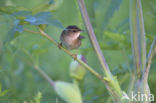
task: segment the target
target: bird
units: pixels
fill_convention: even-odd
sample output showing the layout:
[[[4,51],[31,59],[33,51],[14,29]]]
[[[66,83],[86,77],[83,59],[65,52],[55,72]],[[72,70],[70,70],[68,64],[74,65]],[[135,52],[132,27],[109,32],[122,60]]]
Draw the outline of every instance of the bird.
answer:
[[[60,37],[60,41],[61,41],[60,45],[63,45],[66,49],[71,50],[79,48],[81,44],[81,40],[85,38],[84,36],[80,35],[80,33],[84,30],[82,30],[76,26],[74,25],[73,25],[66,27],[62,32]]]
[[[60,49],[62,45],[64,47],[67,49],[70,50],[78,49],[80,46],[83,38],[84,40],[85,37],[79,34],[84,31],[82,30],[78,27],[75,25],[70,25],[66,27],[62,32],[60,36],[60,40],[61,42],[58,46]]]

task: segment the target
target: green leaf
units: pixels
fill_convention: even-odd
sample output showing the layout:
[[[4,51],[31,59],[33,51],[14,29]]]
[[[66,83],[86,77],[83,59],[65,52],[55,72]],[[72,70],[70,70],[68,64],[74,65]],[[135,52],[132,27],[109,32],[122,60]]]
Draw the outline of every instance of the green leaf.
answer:
[[[115,41],[122,43],[127,43],[127,41],[125,36],[118,33],[108,32],[110,31],[105,31],[104,34],[108,37]]]
[[[19,36],[19,33],[23,32],[23,26],[19,24],[20,22],[17,18],[14,22],[13,27],[9,30],[5,40],[4,39],[4,43],[6,43]]]
[[[93,20],[97,22],[95,22],[96,28],[97,29],[99,29],[95,31],[97,31],[97,34],[103,34],[101,33],[105,30],[103,29],[106,29],[109,23],[109,22],[116,10],[118,10],[118,7],[119,9],[121,2],[122,4],[122,0],[99,0],[94,2],[94,7],[93,5],[94,9],[94,11],[95,17],[94,15],[95,20]]]
[[[34,15],[28,15],[25,20],[27,22],[31,23],[33,25],[37,25],[46,24],[55,26],[61,28],[63,28],[62,24],[57,20],[53,18],[52,17],[51,13],[49,12],[41,12],[39,13],[38,13]]]
[[[2,91],[2,85],[0,83],[0,97],[1,97],[7,94],[9,90],[6,90]]]
[[[42,98],[42,93],[40,92],[39,91],[36,97],[34,97],[35,103],[40,103]]]
[[[105,14],[105,16],[106,14],[105,19],[103,23],[103,28],[105,28],[107,24],[108,24],[110,19],[113,15],[116,10],[118,10],[118,7],[119,9],[121,2],[122,4],[122,0],[111,0],[111,2]]]
[[[9,91],[10,90],[5,90],[1,92],[0,93],[0,97],[6,95]]]

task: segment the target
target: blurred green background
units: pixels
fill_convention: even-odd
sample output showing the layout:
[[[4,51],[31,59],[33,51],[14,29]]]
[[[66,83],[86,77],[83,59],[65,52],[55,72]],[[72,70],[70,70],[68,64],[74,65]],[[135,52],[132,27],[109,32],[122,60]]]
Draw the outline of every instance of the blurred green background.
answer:
[[[71,57],[70,57],[61,50],[60,50],[54,45],[45,38],[39,35],[31,33],[25,32],[12,36],[9,31],[13,27],[13,23],[15,19],[10,13],[4,12],[0,8],[0,83],[2,86],[2,90],[9,90],[4,96],[0,96],[0,103],[24,103],[24,101],[30,102],[38,92],[42,92],[42,98],[41,103],[56,103],[57,100],[60,103],[65,103],[55,92],[48,82],[29,64],[31,62],[39,64],[40,68],[46,73],[54,80],[60,80],[68,82],[73,81],[69,74],[69,65],[71,61]],[[85,0],[90,19],[106,60],[113,74],[117,76],[121,86],[122,90],[127,91],[129,83],[131,79],[129,69],[133,69],[132,52],[130,42],[129,15],[129,0]],[[82,95],[84,103],[112,103],[104,84],[89,72],[88,71],[84,79],[85,80],[80,81],[80,88]],[[85,29],[76,0],[50,0],[57,3],[55,10],[51,12],[52,16],[59,21],[65,27],[69,25],[76,25],[85,30]],[[142,0],[142,6],[143,10],[145,27],[147,44],[147,52],[148,52],[153,39],[156,33],[156,0]],[[81,33],[86,37],[83,41],[82,46],[77,50],[71,51],[74,53],[83,54],[87,59],[87,63],[102,75],[102,72],[100,64],[93,49],[92,48],[88,37],[87,32]],[[50,1],[48,0],[0,0],[0,7],[11,5],[12,6],[22,7],[31,10],[38,7],[43,5]],[[156,55],[153,60],[149,78],[149,85],[152,93],[156,96],[156,87],[155,89],[156,81],[155,75],[156,71]],[[48,26],[45,31],[52,37],[57,41],[59,41],[59,37],[62,31],[63,30],[54,26]],[[29,28],[35,31],[34,26],[27,25],[23,28]]]

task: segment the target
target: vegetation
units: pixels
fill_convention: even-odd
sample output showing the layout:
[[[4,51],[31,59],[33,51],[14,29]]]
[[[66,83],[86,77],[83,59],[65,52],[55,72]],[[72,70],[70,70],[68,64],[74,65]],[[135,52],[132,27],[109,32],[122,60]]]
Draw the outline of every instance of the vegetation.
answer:
[[[135,101],[121,98],[126,95],[130,97],[132,92],[136,93],[138,97],[142,94],[152,95],[156,95],[156,91],[155,87],[156,81],[155,74],[156,60],[155,56],[156,50],[156,37],[155,35],[156,31],[155,26],[156,28],[156,1],[138,0],[84,0],[60,0],[1,0],[0,3],[0,32],[1,30],[0,39],[0,103],[114,103],[151,103],[144,98],[142,101]],[[58,48],[60,35],[63,29],[69,25],[76,25],[86,31],[82,34],[85,38],[82,43],[81,47],[77,50],[70,51],[63,47]],[[71,59],[75,57],[71,54],[78,54],[78,57],[74,60]]]

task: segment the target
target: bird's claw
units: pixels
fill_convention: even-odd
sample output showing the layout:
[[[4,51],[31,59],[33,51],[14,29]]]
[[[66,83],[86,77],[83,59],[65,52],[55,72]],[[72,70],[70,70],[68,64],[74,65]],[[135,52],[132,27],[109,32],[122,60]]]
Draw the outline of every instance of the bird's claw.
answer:
[[[72,54],[73,59],[76,60],[77,58],[77,54]]]
[[[60,43],[59,45],[58,43],[58,48],[61,49],[62,45],[62,43]]]

